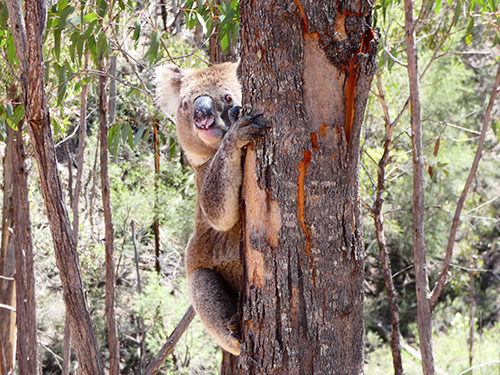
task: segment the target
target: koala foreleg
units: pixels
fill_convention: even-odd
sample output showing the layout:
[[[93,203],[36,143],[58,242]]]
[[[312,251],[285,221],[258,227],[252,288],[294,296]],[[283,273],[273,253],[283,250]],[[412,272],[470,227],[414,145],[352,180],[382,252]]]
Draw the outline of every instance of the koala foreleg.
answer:
[[[202,188],[198,189],[200,205],[207,219],[214,228],[220,231],[226,231],[232,228],[238,221],[240,216],[239,209],[239,199],[240,187],[242,182],[241,149],[255,138],[263,135],[267,127],[253,122],[258,116],[246,116],[240,115],[241,107],[234,107],[230,112],[229,116],[232,122],[232,126],[222,140],[221,145],[212,159],[204,165],[199,168],[198,173],[202,173]]]
[[[204,268],[200,268],[193,273],[190,278],[189,283],[190,292],[193,305],[203,324],[209,332],[216,340],[223,349],[235,355],[240,355],[239,340],[239,332],[235,332],[237,325],[234,318],[237,312],[237,305],[236,296],[232,296],[233,292],[218,272]]]

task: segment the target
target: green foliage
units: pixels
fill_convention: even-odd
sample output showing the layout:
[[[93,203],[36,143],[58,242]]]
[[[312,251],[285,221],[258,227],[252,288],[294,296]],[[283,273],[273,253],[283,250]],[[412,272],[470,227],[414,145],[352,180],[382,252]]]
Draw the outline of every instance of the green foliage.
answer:
[[[448,327],[439,332],[434,332],[433,339],[434,355],[436,367],[449,374],[460,374],[470,368],[469,363],[469,355],[467,343],[469,328],[468,318],[457,312]],[[476,372],[483,374],[491,374],[500,371],[500,354],[498,350],[498,343],[500,339],[500,325],[498,324],[490,328],[486,328],[480,333],[475,333],[475,344],[473,350],[473,366],[481,366]],[[375,349],[366,354],[365,374],[381,375],[393,372],[392,358],[389,347],[382,344],[380,338],[375,334],[371,333],[366,335],[368,344]],[[420,375],[422,371],[420,361],[413,355],[403,348],[402,352],[403,366],[406,375]],[[414,350],[417,345],[413,344]]]
[[[216,2],[212,0],[205,1],[201,0],[189,0],[186,4],[186,25],[189,29],[193,29],[199,24],[203,29],[203,33],[208,36],[215,35],[220,40],[223,53],[228,53],[231,43],[235,43],[236,38],[239,37],[239,2],[236,0],[227,0],[219,1],[217,6]]]
[[[158,352],[165,343],[169,335],[174,329],[186,311],[189,304],[188,297],[187,284],[185,280],[174,286],[165,284],[157,275],[151,274],[142,292],[134,295],[135,300],[134,309],[138,317],[143,318],[145,326],[149,328],[146,340],[149,348],[154,353]],[[218,374],[218,367],[222,353],[212,339],[203,333],[204,329],[197,316],[176,347],[173,355],[168,358],[162,370],[166,374]]]

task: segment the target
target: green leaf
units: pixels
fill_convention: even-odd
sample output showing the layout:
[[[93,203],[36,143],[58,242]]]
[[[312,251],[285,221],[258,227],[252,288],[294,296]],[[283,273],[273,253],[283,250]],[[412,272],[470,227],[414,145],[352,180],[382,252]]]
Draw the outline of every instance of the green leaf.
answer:
[[[474,2],[479,5],[482,9],[483,8],[485,4],[484,4],[483,0],[475,0]]]
[[[489,0],[488,4],[490,7],[491,11],[495,13],[497,11],[498,1],[499,0]]]
[[[57,5],[58,6],[58,10],[60,11],[66,7],[69,1],[70,0],[60,0]]]
[[[496,137],[498,134],[498,129],[500,129],[500,125],[499,120],[495,119],[491,122],[491,127]]]
[[[59,81],[58,94],[57,105],[60,106],[65,96],[66,91],[67,87],[66,76],[66,70],[62,67],[61,67],[58,75]]]
[[[465,37],[466,45],[469,46],[470,46],[472,41],[473,37],[471,33],[467,33]]]
[[[6,109],[8,117],[12,119],[13,115],[13,107],[11,102],[7,102]]]
[[[157,57],[159,45],[160,36],[158,32],[154,32],[152,36],[150,47],[146,54],[147,57],[149,54],[150,62],[152,66]]]
[[[453,24],[456,25],[460,17],[462,8],[462,4],[461,0],[457,0],[456,8],[455,9],[455,13],[454,17]]]
[[[85,52],[90,52],[91,57],[95,62],[97,55],[96,42],[94,37],[92,35],[87,41],[86,45],[85,46]]]
[[[172,159],[175,155],[176,146],[175,139],[173,137],[169,136],[169,151],[170,149],[169,156],[169,160],[173,160]]]
[[[205,21],[201,15],[200,13],[196,13],[196,14],[198,21],[202,27],[203,31],[203,34],[207,35],[207,26]]]
[[[220,39],[221,45],[221,47],[223,52],[228,51],[229,47],[229,39],[227,33]]]
[[[99,10],[98,11],[99,17],[103,18],[105,15],[108,9],[108,4],[106,0],[99,0],[98,2],[98,6]]]
[[[83,53],[84,43],[84,39],[83,37],[79,37],[77,41],[77,48],[78,60],[80,66],[81,64]]]
[[[102,54],[105,57],[109,56],[108,55],[108,47],[107,40],[106,36],[104,32],[100,32],[98,37],[97,48],[97,49],[101,55]]]
[[[145,124],[143,124],[139,129],[136,134],[133,142],[132,149],[136,149],[135,148],[141,139],[145,129]]]
[[[132,149],[133,147],[134,139],[132,129],[129,122],[128,124],[127,122],[127,126],[125,127],[126,131],[125,129],[126,134],[124,134],[125,137],[128,142],[129,147]]]
[[[13,122],[16,124],[20,123],[20,122],[23,118],[25,113],[24,106],[21,104],[19,104],[16,108],[13,115]]]
[[[466,34],[469,34],[470,33],[474,26],[474,18],[471,16],[470,15],[468,25],[466,30]]]
[[[136,19],[134,33],[133,38],[135,42],[137,42],[140,36],[141,28],[141,22],[139,17]]]
[[[60,58],[60,50],[61,34],[61,30],[59,29],[54,29],[54,52],[57,60],[61,59]]]
[[[435,11],[436,15],[439,15],[442,3],[442,0],[436,0],[435,7]]]
[[[83,39],[88,40],[91,35],[93,32],[94,28],[98,21],[97,20],[93,20],[88,27],[83,36]]]
[[[491,48],[495,47],[499,42],[499,38],[498,34],[495,34],[493,43]]]
[[[6,28],[6,23],[9,17],[8,12],[7,6],[5,2],[4,1],[2,9],[0,13],[0,30],[5,30]]]
[[[66,25],[66,20],[69,15],[73,13],[75,7],[69,6],[61,12],[58,23],[58,26],[56,26],[60,29],[63,29]]]
[[[10,29],[8,34],[7,41],[7,55],[9,62],[11,65],[12,67],[17,61],[16,54],[16,50],[12,35],[10,31]]]
[[[83,17],[83,21],[86,22],[91,22],[97,19],[98,17],[98,15],[96,13],[92,12]]]

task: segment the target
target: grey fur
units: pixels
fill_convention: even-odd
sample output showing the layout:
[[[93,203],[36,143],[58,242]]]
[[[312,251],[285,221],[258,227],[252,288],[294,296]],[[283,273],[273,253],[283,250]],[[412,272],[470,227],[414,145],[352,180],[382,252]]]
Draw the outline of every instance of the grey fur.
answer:
[[[187,247],[185,260],[191,298],[195,309],[205,327],[224,349],[235,355],[240,355],[239,340],[239,327],[234,318],[237,313],[237,296],[240,289],[242,269],[239,257],[240,219],[239,204],[239,196],[242,179],[241,158],[241,149],[255,138],[261,136],[265,129],[253,122],[256,117],[244,116],[239,109],[228,112],[231,108],[241,105],[241,88],[236,75],[237,64],[227,63],[200,70],[183,71],[177,68],[165,67],[159,68],[157,72],[157,103],[165,112],[176,115],[176,129],[182,147],[195,171],[198,196],[197,200],[194,232]],[[211,97],[213,104],[212,113],[214,122],[209,131],[195,126],[193,118],[193,102],[201,96]]]

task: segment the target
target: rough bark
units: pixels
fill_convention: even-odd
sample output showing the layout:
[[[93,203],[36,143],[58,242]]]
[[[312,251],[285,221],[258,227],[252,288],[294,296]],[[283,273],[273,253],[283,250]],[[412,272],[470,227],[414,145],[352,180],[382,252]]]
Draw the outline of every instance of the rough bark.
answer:
[[[3,195],[2,218],[2,233],[0,253],[0,303],[3,307],[0,307],[0,374],[5,375],[11,372],[13,368],[15,360],[16,342],[16,319],[15,310],[16,306],[15,283],[15,255],[14,238],[11,231],[14,226],[13,197],[13,181],[14,135],[15,131],[9,126],[6,127],[5,153],[3,160]],[[8,93],[9,99],[13,98],[15,93]],[[9,306],[14,310],[8,309],[3,306]]]
[[[244,104],[254,113],[264,113],[264,119],[272,128],[265,139],[247,152],[243,185],[244,223],[244,246],[242,253],[245,274],[241,296],[243,339],[240,366],[244,374],[363,374],[363,245],[358,186],[359,145],[361,125],[370,85],[375,71],[377,36],[371,28],[371,7],[366,1],[349,3],[304,1],[271,3],[263,1],[241,2],[242,63],[240,69]]]
[[[17,55],[20,65],[25,110],[31,141],[37,164],[41,186],[51,231],[57,263],[60,273],[66,307],[71,317],[72,334],[81,374],[95,375],[104,373],[102,363],[92,327],[84,293],[75,244],[70,225],[61,182],[57,167],[49,115],[44,93],[44,67],[42,49],[45,32],[47,10],[45,1],[25,0],[26,23],[22,16],[20,1],[16,0],[7,1],[9,9],[9,16]]]
[[[421,109],[420,105],[418,63],[415,36],[414,0],[404,0],[405,14],[405,29],[407,52],[407,65],[410,89],[410,96],[412,144],[413,166],[413,227],[414,257],[417,303],[417,318],[423,371],[424,375],[431,375],[435,374],[432,346],[431,306],[428,298],[429,288],[427,275],[424,221],[424,163],[422,139]]]
[[[19,123],[15,136],[15,149],[13,155],[14,184],[15,188],[13,192],[14,212],[14,237],[15,253],[16,310],[17,342],[21,343],[17,347],[17,367],[20,375],[32,375],[39,374],[38,358],[37,351],[38,346],[37,339],[36,307],[35,292],[34,261],[28,191],[28,173],[25,167],[25,158],[24,141],[22,135],[22,123]]]
[[[99,77],[99,118],[100,124],[99,128],[100,144],[100,167],[101,189],[103,205],[105,228],[105,251],[106,279],[105,288],[106,292],[105,301],[105,310],[108,332],[109,358],[109,375],[119,375],[119,344],[115,311],[115,281],[114,244],[114,231],[112,219],[110,189],[110,185],[108,171],[108,121],[107,105],[106,76],[102,73]],[[104,70],[101,56],[101,58],[99,70]]]

